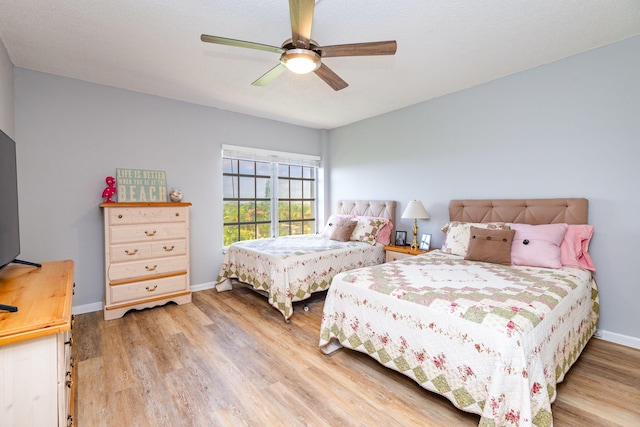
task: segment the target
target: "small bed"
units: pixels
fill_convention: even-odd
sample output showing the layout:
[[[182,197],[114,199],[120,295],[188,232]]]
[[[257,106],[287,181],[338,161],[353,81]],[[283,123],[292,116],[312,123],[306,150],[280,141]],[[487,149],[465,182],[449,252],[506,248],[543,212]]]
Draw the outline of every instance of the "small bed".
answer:
[[[340,200],[337,205],[337,210],[328,220],[321,233],[310,235],[286,236],[282,237],[239,242],[230,245],[226,253],[218,275],[216,289],[220,292],[232,289],[232,283],[239,282],[268,297],[268,302],[282,313],[286,321],[293,315],[293,302],[302,301],[310,297],[312,293],[323,291],[328,288],[334,275],[349,270],[384,263],[384,244],[388,244],[395,219],[396,201],[358,200]],[[341,219],[351,223],[356,222],[355,229],[342,239],[331,238]]]
[[[460,409],[480,415],[480,425],[549,426],[553,424],[551,404],[556,399],[556,387],[576,360],[595,330],[598,318],[598,291],[592,275],[593,265],[588,255],[588,246],[593,230],[587,223],[587,199],[534,199],[530,200],[454,200],[449,204],[450,221],[444,229],[447,234],[443,248],[426,254],[336,275],[325,299],[319,341],[320,349],[327,354],[344,347],[367,354],[382,364],[411,378],[424,388],[444,396]],[[543,233],[553,230],[554,240],[564,250],[563,255],[539,249],[551,238]],[[506,244],[511,247],[510,260],[503,260]],[[497,251],[485,247],[488,241],[504,249]]]

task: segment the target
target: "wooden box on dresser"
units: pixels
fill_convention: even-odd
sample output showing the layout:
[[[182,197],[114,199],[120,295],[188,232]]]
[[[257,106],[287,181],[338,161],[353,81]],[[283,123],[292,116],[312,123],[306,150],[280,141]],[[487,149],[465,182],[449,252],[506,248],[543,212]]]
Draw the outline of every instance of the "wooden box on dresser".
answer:
[[[0,311],[0,426],[36,426],[40,427],[55,426],[74,426],[73,413],[75,368],[73,363],[71,331],[72,325],[73,261],[43,262],[41,268],[24,265],[13,264],[0,271],[0,303],[19,307],[17,312]]]
[[[189,207],[192,203],[104,203],[100,205],[104,211],[105,259],[105,292],[104,315],[105,320],[120,318],[129,310],[146,308],[164,304],[170,301],[180,304],[191,302],[191,296],[189,272]]]

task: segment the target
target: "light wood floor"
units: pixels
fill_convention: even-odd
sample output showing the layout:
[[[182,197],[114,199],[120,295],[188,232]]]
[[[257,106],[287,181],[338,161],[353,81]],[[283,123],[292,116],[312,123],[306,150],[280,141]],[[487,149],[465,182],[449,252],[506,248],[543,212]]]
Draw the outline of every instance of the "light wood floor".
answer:
[[[244,288],[236,288],[230,292],[218,293],[213,289],[193,293],[193,304],[178,306],[173,304],[128,314],[121,319],[104,322],[101,312],[77,315],[74,329],[74,351],[77,362],[76,427],[116,426],[352,426],[477,426],[480,417],[457,410],[449,401],[425,390],[409,379],[380,365],[368,356],[344,349],[327,356],[318,350],[318,335],[324,295],[312,299],[307,313],[298,304],[289,323],[260,296]],[[559,396],[552,407],[555,426],[640,426],[640,351],[593,338],[560,387]]]

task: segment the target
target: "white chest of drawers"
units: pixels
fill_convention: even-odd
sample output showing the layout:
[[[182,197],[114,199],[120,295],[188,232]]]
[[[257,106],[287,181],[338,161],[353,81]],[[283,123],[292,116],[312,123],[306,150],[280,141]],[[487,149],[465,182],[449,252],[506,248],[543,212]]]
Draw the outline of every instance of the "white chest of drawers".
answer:
[[[121,317],[129,310],[146,308],[164,304],[170,301],[180,304],[191,302],[191,295],[189,275],[189,203],[104,203],[100,205],[104,210],[105,260],[105,294],[104,313],[105,321]]]

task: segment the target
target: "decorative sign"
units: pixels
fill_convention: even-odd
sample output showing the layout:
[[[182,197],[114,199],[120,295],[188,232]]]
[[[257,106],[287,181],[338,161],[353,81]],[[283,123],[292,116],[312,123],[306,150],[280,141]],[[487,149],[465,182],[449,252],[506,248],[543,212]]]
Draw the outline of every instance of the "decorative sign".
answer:
[[[167,202],[167,196],[166,175],[165,171],[142,170],[136,169],[116,169],[116,174],[117,196],[118,202]]]

